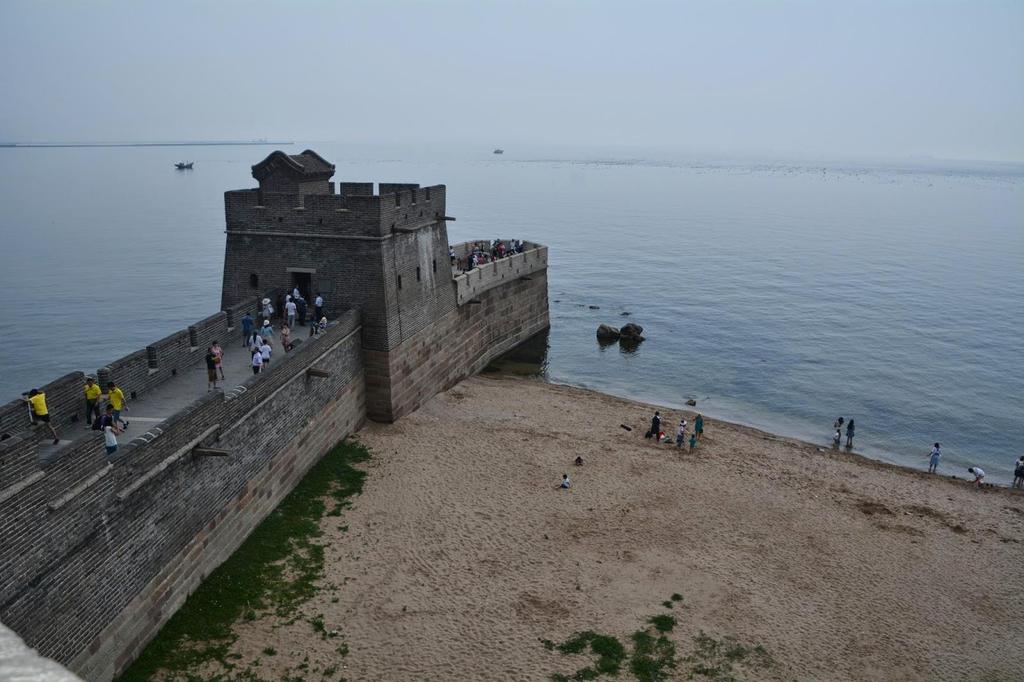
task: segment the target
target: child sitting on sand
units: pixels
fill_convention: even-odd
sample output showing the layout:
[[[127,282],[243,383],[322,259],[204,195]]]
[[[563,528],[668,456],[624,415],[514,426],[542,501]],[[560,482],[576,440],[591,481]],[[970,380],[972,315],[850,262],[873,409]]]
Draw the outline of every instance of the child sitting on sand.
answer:
[[[563,474],[562,480],[559,486],[560,489],[569,489],[571,485],[569,478],[567,474]]]
[[[583,460],[581,456],[577,456],[574,461],[574,465],[578,466],[582,466],[583,464]]]

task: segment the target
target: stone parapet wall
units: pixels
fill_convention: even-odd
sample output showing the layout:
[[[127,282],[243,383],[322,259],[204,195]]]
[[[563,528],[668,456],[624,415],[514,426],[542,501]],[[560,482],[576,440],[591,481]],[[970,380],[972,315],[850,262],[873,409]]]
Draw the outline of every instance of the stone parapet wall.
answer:
[[[45,468],[30,465],[36,443],[12,438],[10,473],[21,476],[17,484],[0,490],[0,619],[43,654],[64,663],[87,679],[107,680],[128,665],[200,581],[233,551],[325,451],[361,424],[366,415],[359,314],[353,311],[342,317],[326,334],[302,344],[265,373],[228,393],[210,392],[165,422],[156,437],[136,438],[108,462],[99,439],[86,439],[67,447],[70,451]],[[229,450],[228,457],[200,456],[192,452],[197,445]],[[312,367],[329,372],[328,378],[312,378],[305,371]]]
[[[59,430],[81,423],[84,418],[84,372],[75,371],[45,385],[34,387],[26,387],[26,391],[32,388],[38,388],[45,394],[47,406],[53,424]],[[32,429],[28,407],[23,398],[17,398],[0,407],[0,434],[5,434],[8,438],[17,435],[45,440],[51,437],[49,430],[44,428]],[[2,474],[2,463],[0,463],[0,489],[4,485]]]
[[[547,269],[548,250],[546,246],[526,243],[526,249],[520,253],[490,262],[458,275],[454,277],[457,287],[457,303],[461,306],[474,299],[478,298],[480,294],[513,280]],[[465,245],[460,245],[463,257],[468,249]]]
[[[226,310],[212,315],[147,346],[100,367],[94,373],[105,393],[107,382],[112,380],[132,399],[137,398],[187,369],[203,361],[204,351],[215,339],[225,343],[241,334],[234,331],[246,311],[256,314],[259,309],[259,300],[264,295],[275,298],[278,290],[270,290],[265,294],[250,296]],[[47,405],[53,423],[59,431],[84,426],[85,412],[84,388],[86,372],[74,371],[50,383],[36,387],[45,393]],[[0,442],[0,491],[10,482],[5,477],[3,452],[8,439],[14,436],[44,440],[50,437],[49,430],[31,427],[28,408],[21,397],[0,406],[0,435],[5,436]],[[67,438],[68,430],[60,435]]]

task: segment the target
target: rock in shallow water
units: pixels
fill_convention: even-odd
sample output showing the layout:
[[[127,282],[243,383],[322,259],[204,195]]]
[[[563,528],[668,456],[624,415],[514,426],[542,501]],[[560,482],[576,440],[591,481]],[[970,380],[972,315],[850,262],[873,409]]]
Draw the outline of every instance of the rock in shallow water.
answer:
[[[645,339],[642,335],[643,327],[633,323],[628,323],[619,330],[619,332],[622,337],[637,341]]]
[[[618,339],[620,336],[620,331],[616,328],[606,324],[600,324],[597,330],[597,338],[602,339]]]

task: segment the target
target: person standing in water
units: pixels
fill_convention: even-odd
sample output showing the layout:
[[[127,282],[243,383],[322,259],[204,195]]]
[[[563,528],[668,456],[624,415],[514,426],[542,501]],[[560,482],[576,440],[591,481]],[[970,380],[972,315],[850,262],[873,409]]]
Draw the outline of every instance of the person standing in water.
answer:
[[[932,474],[937,473],[937,469],[941,456],[940,443],[935,442],[929,456],[929,473]]]
[[[851,418],[848,423],[846,429],[846,448],[852,448],[855,426],[854,419]]]

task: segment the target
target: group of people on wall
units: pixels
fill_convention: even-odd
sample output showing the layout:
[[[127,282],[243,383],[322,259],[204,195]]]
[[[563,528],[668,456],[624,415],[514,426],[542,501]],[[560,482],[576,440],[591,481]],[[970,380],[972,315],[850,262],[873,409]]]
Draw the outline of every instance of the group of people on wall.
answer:
[[[476,267],[520,253],[524,251],[523,241],[517,239],[506,241],[496,239],[489,243],[485,241],[474,242],[469,245],[466,256],[459,258],[453,245],[449,247],[449,255],[452,267],[466,273]]]

